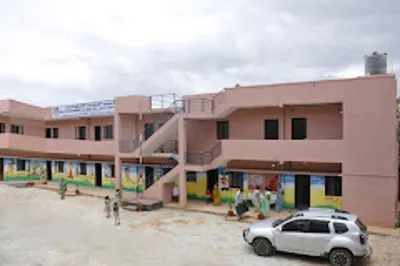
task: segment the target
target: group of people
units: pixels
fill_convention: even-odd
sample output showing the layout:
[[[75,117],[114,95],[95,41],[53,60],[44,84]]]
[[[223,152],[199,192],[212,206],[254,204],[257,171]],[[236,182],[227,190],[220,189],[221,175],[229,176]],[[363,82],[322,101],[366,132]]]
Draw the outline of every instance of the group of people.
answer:
[[[110,218],[111,216],[111,207],[112,205],[112,209],[114,218],[114,224],[117,225],[115,226],[120,225],[120,220],[119,209],[121,205],[122,198],[121,195],[121,191],[118,189],[116,189],[114,202],[112,204],[112,202],[109,196],[106,196],[105,199],[105,208],[106,218]]]
[[[242,219],[243,215],[249,210],[249,205],[255,207],[255,211],[259,213],[264,217],[268,217],[268,214],[270,210],[271,201],[271,192],[264,189],[261,191],[259,185],[252,193],[250,197],[246,201],[245,199],[243,189],[238,190],[235,197],[235,207],[238,220]],[[275,204],[275,211],[279,212],[282,210],[283,200],[283,193],[284,195],[283,188],[279,182],[277,192],[277,198]]]
[[[114,220],[114,224],[116,225],[120,225],[120,220],[119,209],[121,205],[122,197],[121,191],[118,189],[116,189],[114,202],[112,204],[112,202],[109,196],[105,196],[105,208],[104,210],[106,214],[106,218],[110,218],[111,216],[111,209],[113,212]],[[67,183],[63,177],[60,182],[60,193],[62,201],[65,197],[65,194],[67,190]]]

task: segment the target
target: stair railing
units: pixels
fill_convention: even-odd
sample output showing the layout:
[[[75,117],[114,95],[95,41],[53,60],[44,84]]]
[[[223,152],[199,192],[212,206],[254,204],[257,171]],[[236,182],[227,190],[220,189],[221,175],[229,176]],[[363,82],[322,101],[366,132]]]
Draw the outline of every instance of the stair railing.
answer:
[[[192,152],[187,152],[187,163],[189,164],[200,165],[204,165],[211,164],[215,159],[221,155],[222,151],[222,147],[221,142],[219,142],[209,150],[208,151]]]

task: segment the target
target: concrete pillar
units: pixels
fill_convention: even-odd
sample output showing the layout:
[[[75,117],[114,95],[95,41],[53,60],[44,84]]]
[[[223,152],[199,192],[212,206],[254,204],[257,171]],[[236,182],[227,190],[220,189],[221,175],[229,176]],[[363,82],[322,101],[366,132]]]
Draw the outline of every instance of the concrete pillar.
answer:
[[[114,115],[114,145],[115,149],[114,154],[115,163],[114,161],[115,175],[115,185],[116,189],[120,189],[122,196],[122,178],[121,180],[122,167],[121,163],[119,147],[120,141],[120,117],[119,113],[116,112]]]
[[[186,129],[185,122],[182,115],[180,115],[178,123],[178,135],[179,145],[178,149],[179,157],[179,168],[180,166],[179,173],[179,200],[181,208],[186,208],[187,204],[187,183],[185,167],[186,163],[187,141]]]

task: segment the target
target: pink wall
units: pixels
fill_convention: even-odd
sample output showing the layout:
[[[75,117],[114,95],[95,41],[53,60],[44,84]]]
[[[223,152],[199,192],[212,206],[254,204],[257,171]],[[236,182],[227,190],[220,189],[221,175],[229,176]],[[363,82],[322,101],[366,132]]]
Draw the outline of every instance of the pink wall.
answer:
[[[94,140],[95,133],[94,126],[100,126],[102,127],[101,131],[102,139],[104,139],[104,126],[109,125],[114,125],[114,117],[95,117],[91,118],[72,119],[66,120],[56,120],[50,121],[46,123],[46,127],[55,128],[59,128],[59,139],[75,139],[75,128],[79,126],[86,126],[86,133],[88,137],[89,135],[91,140]],[[44,128],[42,131],[42,136],[44,136]]]

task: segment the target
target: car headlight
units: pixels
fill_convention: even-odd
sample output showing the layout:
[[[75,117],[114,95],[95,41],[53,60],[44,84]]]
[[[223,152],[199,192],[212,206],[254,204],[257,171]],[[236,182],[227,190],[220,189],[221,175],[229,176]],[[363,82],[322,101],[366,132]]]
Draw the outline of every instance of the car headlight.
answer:
[[[250,231],[250,229],[248,228],[243,231],[243,236],[247,236]]]

